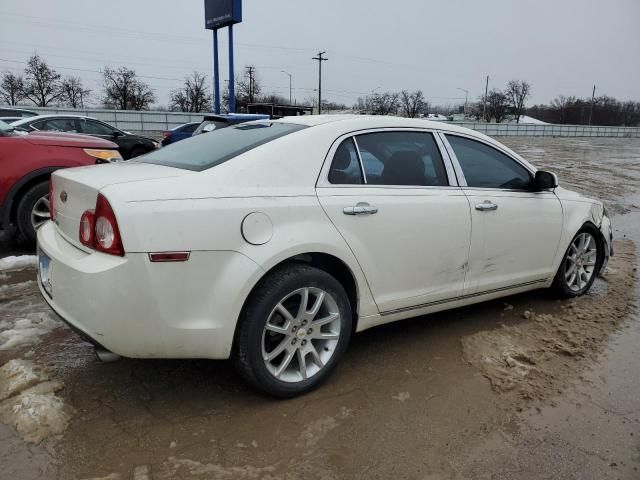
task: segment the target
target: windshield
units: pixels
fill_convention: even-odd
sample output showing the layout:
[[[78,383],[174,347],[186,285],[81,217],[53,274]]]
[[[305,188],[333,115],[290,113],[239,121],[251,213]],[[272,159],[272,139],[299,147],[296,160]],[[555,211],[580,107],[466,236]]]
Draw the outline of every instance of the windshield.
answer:
[[[0,120],[0,136],[6,136],[15,134],[14,131],[14,127],[13,127],[5,122]]]
[[[155,151],[140,158],[139,162],[156,164],[197,171],[201,171],[217,165],[259,146],[281,137],[305,128],[306,126],[287,123],[244,123],[213,131],[205,135],[201,135],[176,143]]]

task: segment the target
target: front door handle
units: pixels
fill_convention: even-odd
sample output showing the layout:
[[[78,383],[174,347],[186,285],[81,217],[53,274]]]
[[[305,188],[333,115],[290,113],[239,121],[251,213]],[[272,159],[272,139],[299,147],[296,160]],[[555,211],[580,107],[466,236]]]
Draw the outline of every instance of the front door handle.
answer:
[[[378,208],[371,205],[365,202],[360,202],[353,206],[343,208],[343,213],[346,215],[370,215],[378,213]]]
[[[481,203],[479,203],[475,205],[475,209],[481,211],[489,211],[496,210],[498,209],[498,205],[494,203],[489,200],[486,200]]]

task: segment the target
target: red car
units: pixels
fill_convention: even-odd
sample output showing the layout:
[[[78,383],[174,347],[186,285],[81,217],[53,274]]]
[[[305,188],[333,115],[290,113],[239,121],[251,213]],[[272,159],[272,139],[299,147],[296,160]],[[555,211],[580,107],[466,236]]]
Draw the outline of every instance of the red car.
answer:
[[[46,132],[34,132],[27,134],[17,133],[14,128],[0,120],[0,227],[5,229],[10,225],[15,225],[28,241],[35,242],[37,228],[50,218],[49,205],[49,176],[56,169],[104,163],[122,159],[115,143],[95,137],[73,134]]]

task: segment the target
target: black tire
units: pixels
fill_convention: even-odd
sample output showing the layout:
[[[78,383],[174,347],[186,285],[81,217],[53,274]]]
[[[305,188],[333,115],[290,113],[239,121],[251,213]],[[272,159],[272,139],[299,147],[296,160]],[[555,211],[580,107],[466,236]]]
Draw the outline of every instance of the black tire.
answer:
[[[551,287],[551,291],[560,298],[571,298],[583,295],[590,289],[604,261],[604,245],[601,236],[595,227],[591,225],[585,225],[580,229],[572,239],[563,257]],[[588,233],[594,238],[596,245],[596,260],[593,274],[582,288],[575,290],[570,288],[565,277],[565,273],[567,272],[568,264],[567,258],[574,242],[582,233]]]
[[[38,201],[42,198],[48,196],[48,181],[33,185],[23,194],[18,203],[16,214],[16,223],[19,231],[26,239],[30,243],[35,243],[37,235],[36,230],[33,225],[31,219],[32,210]]]
[[[343,287],[333,276],[322,270],[303,264],[292,264],[272,272],[260,282],[249,297],[239,320],[232,357],[236,368],[240,375],[250,384],[263,392],[276,397],[285,398],[300,395],[309,391],[316,387],[326,379],[348,347],[352,331],[352,312],[349,299]],[[337,306],[340,316],[340,328],[339,337],[329,360],[314,374],[305,380],[292,382],[279,380],[268,369],[263,358],[263,333],[270,314],[283,299],[297,290],[305,287],[321,289],[331,296]],[[306,326],[313,326],[312,322]]]

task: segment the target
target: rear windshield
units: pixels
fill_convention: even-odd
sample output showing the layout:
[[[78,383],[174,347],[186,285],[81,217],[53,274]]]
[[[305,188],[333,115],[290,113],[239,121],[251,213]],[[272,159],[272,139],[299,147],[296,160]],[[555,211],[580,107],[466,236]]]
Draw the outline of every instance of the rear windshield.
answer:
[[[303,125],[265,122],[261,123],[240,124],[213,131],[204,135],[199,135],[154,151],[136,160],[140,162],[156,164],[196,171],[202,171],[222,163],[245,152],[276,139],[305,128]]]

